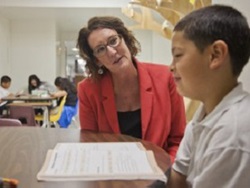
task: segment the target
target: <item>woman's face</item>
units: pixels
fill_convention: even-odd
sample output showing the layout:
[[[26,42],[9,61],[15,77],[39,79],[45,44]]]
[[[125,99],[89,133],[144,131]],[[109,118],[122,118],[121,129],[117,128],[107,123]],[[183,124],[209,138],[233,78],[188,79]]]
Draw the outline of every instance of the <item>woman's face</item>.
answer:
[[[31,80],[31,84],[33,87],[37,87],[37,81],[34,79]]]
[[[89,35],[88,42],[90,46],[95,53],[94,54],[97,60],[97,65],[100,66],[105,66],[110,72],[115,73],[120,72],[123,67],[128,66],[132,64],[132,57],[130,52],[123,38],[118,36],[118,33],[114,30],[106,28],[102,28],[95,30]],[[102,51],[102,53],[98,52]]]

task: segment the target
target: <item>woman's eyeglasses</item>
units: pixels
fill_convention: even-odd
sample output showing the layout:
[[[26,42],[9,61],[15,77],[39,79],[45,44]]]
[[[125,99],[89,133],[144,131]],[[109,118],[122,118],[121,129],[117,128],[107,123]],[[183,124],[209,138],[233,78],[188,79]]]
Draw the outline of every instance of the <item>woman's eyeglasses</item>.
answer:
[[[94,56],[99,57],[100,57],[106,54],[107,50],[107,46],[114,48],[120,45],[122,38],[122,36],[120,35],[116,35],[109,37],[106,45],[104,44],[100,45],[93,49],[93,52]]]

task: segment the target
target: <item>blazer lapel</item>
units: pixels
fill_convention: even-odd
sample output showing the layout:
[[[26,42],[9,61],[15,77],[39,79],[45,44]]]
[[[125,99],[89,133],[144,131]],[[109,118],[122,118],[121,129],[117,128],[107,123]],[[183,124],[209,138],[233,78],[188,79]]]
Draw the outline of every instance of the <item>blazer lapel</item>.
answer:
[[[141,110],[141,116],[142,136],[143,140],[145,137],[146,131],[148,127],[151,116],[153,102],[152,83],[147,71],[143,68],[141,63],[137,63],[137,65],[139,76],[140,92]]]
[[[116,133],[120,133],[118,122],[117,113],[115,105],[115,100],[113,86],[112,80],[110,74],[106,74],[101,81],[101,85],[102,103],[105,115],[106,119],[107,118],[109,125],[115,134]]]

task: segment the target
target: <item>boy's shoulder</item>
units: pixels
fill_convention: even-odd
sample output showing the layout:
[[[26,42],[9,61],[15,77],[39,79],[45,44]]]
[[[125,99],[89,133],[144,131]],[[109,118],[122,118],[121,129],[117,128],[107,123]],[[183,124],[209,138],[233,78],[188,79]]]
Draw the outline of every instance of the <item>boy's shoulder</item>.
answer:
[[[209,131],[209,133],[212,139],[212,145],[216,146],[216,148],[225,148],[227,147],[238,148],[241,142],[241,149],[247,149],[250,153],[250,138],[249,136],[250,128],[249,124],[250,120],[250,113],[249,109],[250,103],[250,94],[246,92],[242,92],[242,93],[231,98],[231,104],[228,100],[228,105],[223,107],[219,113],[219,111],[215,114],[213,116],[209,121],[211,124]]]

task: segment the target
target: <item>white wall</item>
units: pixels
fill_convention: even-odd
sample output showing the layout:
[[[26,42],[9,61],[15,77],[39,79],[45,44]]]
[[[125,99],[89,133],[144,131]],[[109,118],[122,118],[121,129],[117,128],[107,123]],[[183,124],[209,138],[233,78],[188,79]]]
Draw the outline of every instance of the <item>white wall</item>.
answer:
[[[12,78],[12,87],[16,90],[23,87],[28,85],[28,76],[31,74],[36,74],[43,81],[47,81],[53,83],[56,75],[56,30],[54,22],[47,20],[45,21],[15,21],[11,23],[11,45],[9,65],[11,69],[10,74]]]
[[[168,39],[163,37],[157,33],[153,33],[152,40],[152,44],[151,48],[152,52],[152,61],[156,63],[170,65],[172,60],[171,47],[171,41]]]
[[[136,58],[138,58],[139,61],[147,62],[151,62],[152,60],[152,49],[151,51],[152,43],[152,31],[146,30],[133,30],[133,33],[138,41],[140,42],[141,48],[141,52],[138,54]]]
[[[141,46],[141,52],[137,57],[140,61],[153,63],[170,65],[171,63],[172,58],[171,51],[171,41],[163,37],[159,34],[149,30],[133,30],[133,32],[138,41],[140,42]]]
[[[10,35],[10,30],[9,21],[0,15],[0,74],[1,76],[5,74],[7,74],[7,76],[10,72],[10,67],[8,66],[9,60],[9,53]]]

